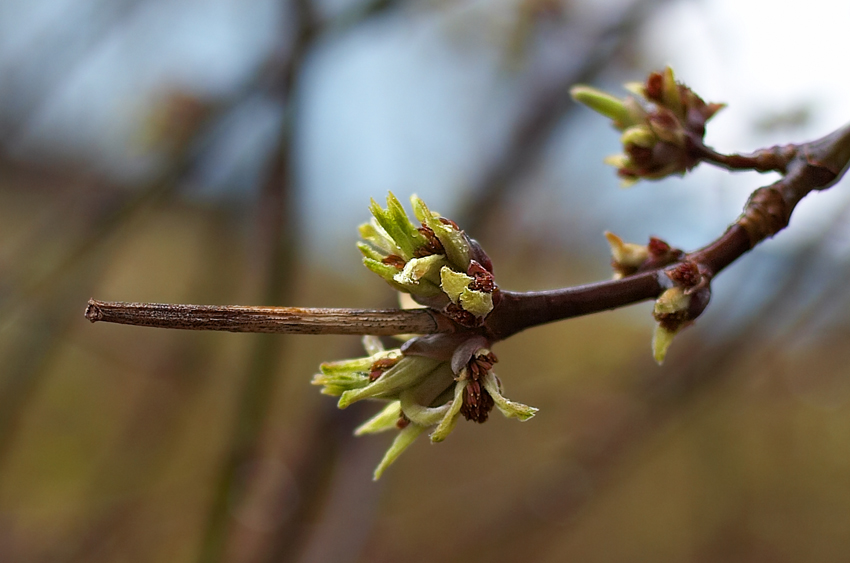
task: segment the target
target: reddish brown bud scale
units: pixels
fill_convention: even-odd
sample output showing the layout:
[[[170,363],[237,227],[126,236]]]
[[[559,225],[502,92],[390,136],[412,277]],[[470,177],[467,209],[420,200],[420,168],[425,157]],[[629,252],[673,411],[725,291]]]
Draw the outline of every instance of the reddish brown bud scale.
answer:
[[[673,281],[683,288],[689,288],[694,287],[702,281],[702,277],[697,264],[691,261],[686,261],[681,263],[671,270],[667,272],[667,276]]]
[[[654,102],[659,102],[662,100],[663,86],[663,75],[659,72],[653,72],[648,75],[646,83],[646,98]]]
[[[382,261],[383,264],[390,265],[400,270],[404,268],[406,263],[404,259],[399,256],[395,255],[387,255]]]
[[[669,331],[674,332],[680,330],[687,323],[691,321],[688,311],[683,310],[673,313],[663,313],[665,314],[654,313],[654,318],[661,326],[663,328]]]
[[[634,165],[638,167],[646,167],[652,165],[653,161],[653,149],[650,147],[642,147],[631,143],[624,146],[625,150]]]
[[[492,293],[496,288],[495,279],[492,273],[488,271],[480,264],[476,260],[471,260],[466,274],[473,277],[473,281],[468,285],[469,289],[488,293]]]
[[[470,328],[476,327],[482,325],[482,320],[471,313],[465,310],[459,305],[455,303],[451,303],[443,309],[443,314],[460,325]]]
[[[407,416],[402,413],[401,413],[396,423],[396,427],[400,430],[405,428],[409,425],[411,421],[410,420]]]
[[[375,381],[386,371],[392,367],[398,362],[400,358],[382,358],[372,363],[369,377],[370,381]]]
[[[452,226],[455,230],[460,231],[461,231],[460,227],[452,220],[444,217],[440,217],[439,220],[441,223]]]
[[[664,256],[671,252],[671,246],[663,240],[656,237],[650,237],[648,245],[649,252],[654,256]]]
[[[417,230],[425,237],[427,241],[425,245],[417,249],[414,253],[415,257],[419,258],[436,254],[445,254],[444,247],[434,232],[430,227],[424,225]]]

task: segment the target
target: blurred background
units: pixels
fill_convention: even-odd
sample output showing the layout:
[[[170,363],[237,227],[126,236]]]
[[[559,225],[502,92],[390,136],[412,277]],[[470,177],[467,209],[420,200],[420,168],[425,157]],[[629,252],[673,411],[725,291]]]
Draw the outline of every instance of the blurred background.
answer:
[[[850,243],[848,182],[804,200],[786,231],[737,262],[715,282],[713,303],[697,325],[678,337],[663,368],[650,360],[651,304],[531,329],[497,345],[498,372],[511,398],[542,409],[525,425],[495,415],[482,427],[466,422],[443,444],[417,443],[375,484],[370,477],[391,436],[353,438],[352,431],[376,406],[358,404],[342,412],[308,382],[321,361],[361,355],[358,338],[185,332],[89,323],[83,318],[86,300],[352,307],[392,307],[391,289],[359,265],[355,226],[367,219],[368,198],[416,193],[479,239],[494,260],[499,285],[514,290],[548,289],[610,277],[605,228],[640,243],[652,234],[688,250],[707,244],[736,218],[751,191],[775,178],[698,168],[692,175],[623,189],[602,157],[618,151],[618,137],[605,120],[570,102],[567,91],[579,81],[614,90],[668,64],[706,100],[731,104],[711,122],[706,141],[722,152],[733,152],[820,137],[850,120],[850,80],[843,71],[850,4],[837,1],[623,0],[0,0],[0,562],[156,562],[623,561],[845,561],[850,550]]]

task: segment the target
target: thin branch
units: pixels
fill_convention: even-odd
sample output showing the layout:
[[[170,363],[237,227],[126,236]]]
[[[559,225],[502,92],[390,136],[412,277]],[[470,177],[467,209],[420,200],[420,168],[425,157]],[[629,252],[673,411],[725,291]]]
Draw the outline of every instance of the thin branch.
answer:
[[[686,262],[695,263],[711,278],[763,240],[773,236],[787,226],[794,209],[801,199],[811,192],[825,189],[835,184],[845,174],[850,157],[850,124],[818,140],[800,145],[791,145],[775,152],[770,149],[755,154],[792,155],[782,167],[788,174],[773,185],[760,188],[751,195],[740,218],[719,238],[705,247],[687,255],[677,264],[615,280],[549,291],[520,293],[504,291],[502,300],[486,319],[491,340],[501,340],[529,327],[620,307],[654,298],[670,286],[670,280],[662,273]]]
[[[130,325],[191,330],[291,334],[336,334],[340,335],[363,334],[382,335],[413,334],[428,334],[453,330],[448,320],[427,309],[401,310],[381,310],[324,308],[225,306],[110,302],[90,299],[85,314],[86,318],[93,322],[99,321]]]
[[[618,279],[543,292],[518,292],[502,291],[502,298],[480,327],[462,329],[435,310],[383,310],[282,308],[233,306],[223,307],[172,305],[105,303],[91,300],[85,316],[90,319],[158,327],[253,332],[283,332],[309,334],[367,334],[386,335],[406,333],[427,334],[461,331],[483,334],[493,342],[504,339],[525,329],[542,324],[617,308],[657,297],[673,283],[665,273],[685,263],[696,264],[709,280],[764,239],[771,237],[786,227],[794,209],[801,199],[811,192],[825,189],[835,184],[844,174],[850,161],[850,124],[820,139],[784,150],[783,154],[794,154],[783,167],[787,172],[781,180],[772,185],[760,188],[752,194],[738,220],[719,238],[705,247],[687,255],[678,263]]]
[[[797,146],[793,145],[776,146],[760,150],[748,155],[736,154],[727,155],[717,152],[713,149],[704,145],[700,142],[692,150],[694,156],[705,162],[733,171],[751,171],[765,172],[776,171],[784,174],[789,161],[796,156]]]

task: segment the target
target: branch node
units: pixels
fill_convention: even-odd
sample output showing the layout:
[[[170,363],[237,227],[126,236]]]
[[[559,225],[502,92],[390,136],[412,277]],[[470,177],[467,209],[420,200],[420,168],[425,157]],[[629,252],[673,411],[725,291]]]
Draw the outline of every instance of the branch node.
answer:
[[[792,207],[788,205],[781,192],[773,185],[758,189],[752,194],[738,223],[745,229],[752,247],[762,240],[771,237],[786,227],[790,219],[790,214]]]

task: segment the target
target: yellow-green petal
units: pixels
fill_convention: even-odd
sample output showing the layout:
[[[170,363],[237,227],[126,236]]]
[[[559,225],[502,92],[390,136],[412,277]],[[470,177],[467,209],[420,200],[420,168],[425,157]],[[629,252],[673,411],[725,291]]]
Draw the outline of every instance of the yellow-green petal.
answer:
[[[354,402],[367,398],[394,398],[403,389],[416,385],[434,370],[441,362],[435,359],[419,356],[405,356],[396,364],[384,373],[376,380],[365,387],[344,392],[338,403],[338,408],[345,408]]]
[[[621,128],[630,124],[631,119],[623,100],[605,92],[592,87],[582,85],[578,85],[571,88],[570,93],[571,97],[576,101],[585,105],[591,109],[612,120],[617,128]]]
[[[458,303],[460,297],[463,292],[474,279],[466,274],[461,272],[457,272],[446,266],[442,268],[440,272],[441,280],[441,287],[443,291],[450,299],[454,303]]]
[[[357,437],[366,434],[374,434],[397,428],[396,424],[400,416],[401,408],[399,401],[392,401],[385,406],[381,411],[358,427],[354,432]]]
[[[678,331],[670,331],[658,324],[657,324],[654,331],[652,341],[653,359],[660,365],[663,363],[669,348],[672,343],[674,337]]]
[[[494,307],[491,293],[465,288],[461,293],[459,299],[460,304],[463,309],[471,313],[477,317],[483,317],[490,313]]]
[[[508,400],[501,394],[495,374],[488,372],[483,381],[483,385],[493,399],[496,407],[508,418],[517,418],[521,421],[525,421],[533,417],[539,409],[520,403]]]
[[[377,481],[383,473],[399,456],[408,447],[413,443],[418,436],[426,430],[426,428],[412,423],[399,432],[392,444],[375,470],[373,479]]]
[[[450,406],[437,427],[430,436],[431,441],[435,443],[443,441],[449,435],[456,425],[458,420],[463,399],[463,393],[467,382],[463,379],[455,384],[454,396],[452,400],[449,404]]]

